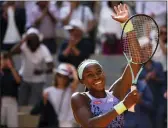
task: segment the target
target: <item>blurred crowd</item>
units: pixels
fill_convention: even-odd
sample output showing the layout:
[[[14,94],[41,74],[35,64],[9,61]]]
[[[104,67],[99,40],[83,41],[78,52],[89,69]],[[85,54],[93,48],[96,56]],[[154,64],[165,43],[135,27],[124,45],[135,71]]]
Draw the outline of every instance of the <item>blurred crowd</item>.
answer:
[[[136,113],[128,112],[125,113],[125,128],[166,128],[167,112],[167,67],[166,63],[167,51],[167,13],[166,2],[154,2],[136,1],[132,2],[108,1],[50,1],[0,1],[0,25],[1,31],[0,35],[1,55],[0,59],[1,63],[0,74],[1,85],[0,86],[1,123],[0,125],[4,127],[18,127],[18,106],[32,106],[32,109],[29,114],[34,115],[40,115],[39,123],[37,127],[73,127],[77,126],[72,113],[70,102],[71,95],[77,90],[79,84],[76,69],[81,62],[94,54],[111,55],[122,55],[122,45],[120,42],[120,38],[122,30],[120,24],[112,19],[111,16],[114,12],[113,7],[121,3],[127,4],[131,15],[142,13],[153,17],[159,26],[159,45],[157,50],[151,61],[146,63],[138,81],[137,88],[141,95],[141,102],[135,106]],[[21,66],[19,71],[16,70],[13,58],[16,54],[20,54]],[[53,82],[51,86],[46,87],[46,76],[53,73]],[[55,67],[55,63],[59,63],[59,67]],[[57,57],[57,62],[52,58]]]

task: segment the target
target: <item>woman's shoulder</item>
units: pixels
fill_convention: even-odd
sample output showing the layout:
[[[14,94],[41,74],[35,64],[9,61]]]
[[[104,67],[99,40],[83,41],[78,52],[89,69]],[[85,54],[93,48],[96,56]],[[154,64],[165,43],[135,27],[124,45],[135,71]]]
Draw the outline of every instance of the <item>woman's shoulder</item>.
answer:
[[[74,95],[71,96],[71,103],[75,105],[79,105],[86,104],[87,103],[88,105],[89,99],[84,92],[76,92],[72,94]]]

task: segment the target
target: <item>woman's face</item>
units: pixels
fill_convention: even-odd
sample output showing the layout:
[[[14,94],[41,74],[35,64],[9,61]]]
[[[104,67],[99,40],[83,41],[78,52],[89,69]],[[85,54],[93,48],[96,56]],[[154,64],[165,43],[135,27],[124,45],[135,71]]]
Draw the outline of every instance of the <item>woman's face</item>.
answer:
[[[83,76],[81,77],[84,78],[80,81],[85,85],[86,85],[86,87],[90,90],[101,91],[105,89],[105,75],[101,67],[97,64],[88,64],[90,65],[86,66],[83,72]]]
[[[69,81],[69,77],[61,74],[59,73],[58,72],[55,76],[55,78],[57,85],[61,86],[59,85],[63,86],[66,86],[67,85]]]

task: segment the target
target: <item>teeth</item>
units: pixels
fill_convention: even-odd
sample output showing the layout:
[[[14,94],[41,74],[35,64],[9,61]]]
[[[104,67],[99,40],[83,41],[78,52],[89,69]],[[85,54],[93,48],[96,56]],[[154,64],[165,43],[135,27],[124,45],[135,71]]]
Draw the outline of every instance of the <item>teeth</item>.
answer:
[[[99,84],[103,82],[101,81],[98,82],[94,84]]]

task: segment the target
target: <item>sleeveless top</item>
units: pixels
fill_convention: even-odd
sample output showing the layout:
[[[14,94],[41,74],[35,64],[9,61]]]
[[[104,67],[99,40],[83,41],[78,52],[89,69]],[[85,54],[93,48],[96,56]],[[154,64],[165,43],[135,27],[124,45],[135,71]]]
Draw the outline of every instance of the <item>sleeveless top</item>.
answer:
[[[101,115],[108,112],[113,109],[114,106],[120,102],[117,98],[112,95],[112,92],[106,91],[107,96],[104,98],[96,98],[92,96],[89,92],[85,92],[85,94],[89,97],[91,101],[90,102],[91,111],[94,117],[97,116]],[[124,122],[124,115],[122,114],[120,115],[119,115],[112,121],[111,122],[107,127],[108,128],[123,128]]]

